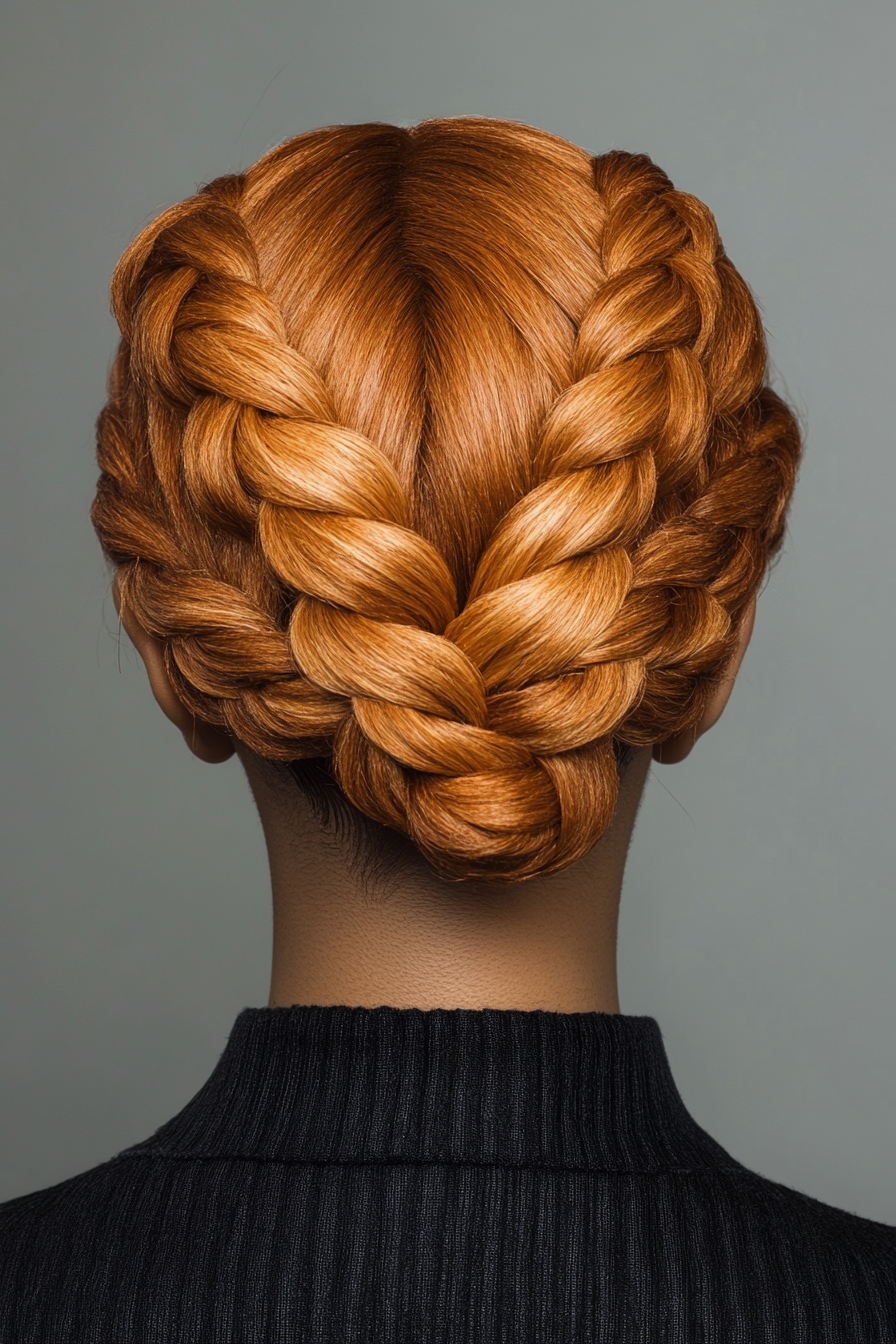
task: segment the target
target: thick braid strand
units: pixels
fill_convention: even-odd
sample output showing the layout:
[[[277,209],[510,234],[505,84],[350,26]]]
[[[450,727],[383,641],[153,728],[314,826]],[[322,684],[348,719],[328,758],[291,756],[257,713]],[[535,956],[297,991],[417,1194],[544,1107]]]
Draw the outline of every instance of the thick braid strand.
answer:
[[[515,786],[522,806],[531,813],[524,786],[534,767],[528,747],[486,727],[485,687],[478,669],[443,632],[455,613],[453,584],[442,559],[407,523],[407,503],[390,463],[370,441],[336,423],[329,397],[317,374],[286,343],[281,318],[262,289],[246,234],[212,202],[218,243],[212,258],[201,255],[207,222],[201,207],[178,216],[140,263],[148,277],[142,290],[125,267],[120,284],[139,386],[162,396],[182,414],[183,488],[214,523],[242,535],[253,526],[267,562],[289,594],[292,609],[286,634],[244,597],[206,575],[188,576],[169,553],[166,564],[142,565],[131,595],[142,621],[167,641],[170,662],[191,705],[269,757],[298,757],[306,733],[315,746],[335,736],[335,770],[348,795],[372,817],[419,835],[433,807],[442,811],[441,830],[457,828],[457,818],[425,793],[426,776],[480,778],[525,773]],[[160,478],[178,492],[167,442],[154,451]],[[503,853],[520,828],[505,815],[494,845]],[[247,661],[242,645],[254,641],[255,656]],[[551,795],[545,810],[557,811]]]
[[[482,670],[489,694],[489,724],[533,748],[542,766],[569,766],[586,750],[595,769],[582,769],[561,810],[564,824],[553,842],[589,833],[588,818],[606,813],[615,797],[617,763],[608,753],[593,755],[593,743],[613,737],[638,745],[662,739],[698,721],[712,675],[720,671],[733,644],[736,618],[759,585],[783,510],[773,505],[790,494],[797,442],[790,422],[773,393],[759,391],[765,363],[754,355],[760,329],[740,366],[717,354],[727,335],[718,329],[726,287],[734,283],[709,212],[641,157],[619,154],[595,160],[595,185],[607,210],[600,251],[606,278],[580,325],[576,363],[577,381],[558,398],[545,421],[535,455],[541,483],[506,516],[481,559],[468,605],[447,632]],[[719,410],[729,412],[734,404],[741,416],[720,428],[736,440],[738,452],[712,469]],[[602,806],[580,786],[587,777]]]

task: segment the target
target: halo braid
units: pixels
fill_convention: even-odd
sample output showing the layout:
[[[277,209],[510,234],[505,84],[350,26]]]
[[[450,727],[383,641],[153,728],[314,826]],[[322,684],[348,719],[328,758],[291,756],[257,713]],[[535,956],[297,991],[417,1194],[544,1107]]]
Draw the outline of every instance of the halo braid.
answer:
[[[449,877],[507,883],[562,868],[590,848],[613,816],[618,786],[616,745],[658,742],[696,723],[734,645],[739,620],[781,539],[799,451],[799,434],[789,409],[764,383],[765,347],[755,304],[721,246],[711,213],[643,156],[614,152],[589,161],[595,224],[590,244],[595,280],[577,314],[566,380],[556,350],[551,367],[558,385],[537,426],[521,486],[481,551],[462,607],[448,563],[418,523],[427,480],[426,439],[440,424],[429,408],[422,420],[419,475],[411,491],[383,443],[339,415],[344,392],[295,334],[296,299],[285,305],[262,249],[258,189],[249,201],[245,177],[224,177],[161,216],[127,249],[113,280],[113,304],[123,337],[98,435],[102,472],[92,516],[107,553],[120,569],[124,599],[147,630],[163,641],[174,688],[195,714],[230,731],[260,755],[286,761],[325,753],[347,798],[369,818],[407,833],[438,870]],[[413,282],[428,312],[421,346],[440,380],[432,277],[423,284],[423,225],[398,196],[408,257],[396,294]],[[484,305],[488,277],[462,280]],[[403,145],[403,173],[413,183],[413,161]],[[272,182],[284,171],[273,152]]]

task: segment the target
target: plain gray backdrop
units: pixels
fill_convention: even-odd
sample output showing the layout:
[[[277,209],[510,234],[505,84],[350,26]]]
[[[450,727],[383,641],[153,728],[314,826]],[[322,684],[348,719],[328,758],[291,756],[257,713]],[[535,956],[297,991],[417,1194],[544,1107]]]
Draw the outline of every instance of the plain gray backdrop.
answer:
[[[63,1180],[145,1137],[193,1096],[214,1065],[238,1009],[267,1002],[270,926],[268,883],[261,833],[239,765],[201,766],[153,706],[136,654],[117,638],[107,576],[87,518],[95,477],[92,430],[116,336],[106,286],[118,256],[144,222],[215,175],[243,168],[280,139],[322,124],[477,113],[526,120],[590,148],[645,151],[714,210],[728,251],[761,300],[778,380],[804,421],[808,444],[785,553],[760,600],[755,637],[727,715],[684,765],[653,768],[624,891],[620,938],[622,1011],[658,1017],[680,1088],[692,1113],[735,1157],[767,1176],[864,1216],[896,1224],[896,901],[894,897],[894,323],[894,79],[896,8],[883,0],[363,0],[5,0],[4,13],[2,580],[3,720],[0,1199]]]

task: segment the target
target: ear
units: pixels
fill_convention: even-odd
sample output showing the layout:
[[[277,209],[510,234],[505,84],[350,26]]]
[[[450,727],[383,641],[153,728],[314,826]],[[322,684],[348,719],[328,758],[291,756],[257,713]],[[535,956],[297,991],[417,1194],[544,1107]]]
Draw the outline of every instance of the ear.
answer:
[[[738,644],[718,683],[712,691],[702,718],[697,725],[653,747],[653,760],[662,763],[678,763],[688,756],[699,738],[718,721],[728,702],[739,669],[751,637],[755,620],[756,602],[755,597],[744,612],[740,626]]]
[[[153,695],[166,717],[179,728],[191,752],[201,760],[212,764],[224,762],[234,754],[235,746],[231,737],[213,726],[194,717],[176,695],[166,669],[162,644],[145,630],[130,610],[122,602],[119,581],[117,575],[112,584],[113,599],[122,624],[144,663]]]

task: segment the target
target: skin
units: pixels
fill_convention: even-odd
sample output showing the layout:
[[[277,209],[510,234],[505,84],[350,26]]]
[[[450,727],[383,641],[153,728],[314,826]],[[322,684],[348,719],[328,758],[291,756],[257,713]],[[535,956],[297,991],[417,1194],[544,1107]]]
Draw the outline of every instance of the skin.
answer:
[[[192,717],[174,693],[165,669],[162,647],[121,605],[117,584],[112,588],[123,626],[143,660],[154,697],[167,718],[179,728],[192,754],[212,765],[239,755],[256,801],[268,848],[274,907],[274,931],[270,1007],[302,1004],[436,1008],[510,1009],[619,1013],[616,961],[618,913],[626,857],[651,759],[670,765],[683,760],[724,711],[752,631],[756,604],[745,614],[738,648],[696,728],[656,746],[638,751],[624,775],[612,824],[590,852],[564,872],[499,889],[472,883],[447,883],[435,876],[410,843],[399,841],[395,857],[380,871],[358,862],[354,846],[319,825],[299,789],[281,768],[263,760],[229,736]]]

